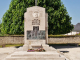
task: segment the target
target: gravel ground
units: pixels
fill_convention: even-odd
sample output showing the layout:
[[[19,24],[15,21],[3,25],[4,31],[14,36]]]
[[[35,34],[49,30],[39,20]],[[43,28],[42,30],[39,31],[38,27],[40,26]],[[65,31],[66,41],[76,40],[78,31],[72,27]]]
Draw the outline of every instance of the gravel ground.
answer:
[[[63,51],[61,53],[65,56],[71,60],[80,60],[80,47],[70,46],[52,46],[54,47],[59,51]],[[6,56],[10,54],[16,49],[18,48],[12,47],[8,47],[6,48],[0,48],[0,60],[3,60]],[[63,52],[65,53],[62,53]]]

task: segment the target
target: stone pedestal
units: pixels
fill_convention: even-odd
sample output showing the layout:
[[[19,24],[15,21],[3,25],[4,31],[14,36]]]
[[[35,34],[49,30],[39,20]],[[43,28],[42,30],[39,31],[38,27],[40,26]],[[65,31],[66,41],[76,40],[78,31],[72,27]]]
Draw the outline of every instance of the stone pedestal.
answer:
[[[16,52],[7,57],[6,60],[65,60],[65,58],[64,57],[60,57],[58,53],[55,52],[51,53],[53,52],[30,52],[22,51],[18,51],[20,52]]]
[[[24,24],[24,43],[23,47],[18,48],[16,51],[7,57],[6,58],[5,60],[65,60],[65,57],[63,57],[57,52],[55,48],[51,47],[48,47],[50,46],[46,44],[48,41],[48,15],[49,14],[45,13],[45,8],[37,6],[32,7],[28,8],[27,7],[27,12],[25,12],[24,17],[24,21],[25,19]],[[45,48],[45,52],[27,52],[29,48],[30,49],[35,49],[42,48],[42,46],[44,50]]]
[[[6,57],[6,59],[5,60],[65,60],[65,57],[62,56],[56,51],[56,49],[52,47],[49,47],[50,46],[45,44],[45,45],[42,45],[43,47],[46,51],[45,52],[28,52],[26,51],[27,48],[26,48],[26,46],[25,46],[25,49],[23,47],[21,49],[19,48],[20,49],[10,55]],[[36,45],[36,46],[40,46],[40,45]],[[32,45],[32,46],[35,46],[35,45]],[[22,50],[21,50],[22,49]]]

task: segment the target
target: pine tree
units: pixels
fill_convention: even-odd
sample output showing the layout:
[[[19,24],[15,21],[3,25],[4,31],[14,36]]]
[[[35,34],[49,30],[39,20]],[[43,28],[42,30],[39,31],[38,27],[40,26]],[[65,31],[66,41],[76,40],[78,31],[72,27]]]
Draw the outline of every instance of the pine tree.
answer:
[[[48,13],[48,34],[54,34],[52,35],[57,34],[62,34],[70,32],[73,28],[73,25],[71,25],[71,18],[68,13],[66,9],[62,3],[61,4],[61,0],[38,0],[37,5],[38,6],[44,7],[45,8],[47,13]],[[9,8],[6,12],[2,18],[2,27],[1,32],[7,34],[24,34],[24,13],[25,13],[27,8],[30,7],[34,6],[35,4],[35,0],[11,0],[11,4],[10,2]]]

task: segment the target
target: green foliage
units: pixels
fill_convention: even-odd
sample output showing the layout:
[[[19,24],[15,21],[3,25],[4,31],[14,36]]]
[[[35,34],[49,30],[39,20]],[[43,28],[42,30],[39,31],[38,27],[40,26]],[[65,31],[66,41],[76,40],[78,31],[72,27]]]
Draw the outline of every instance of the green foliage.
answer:
[[[51,34],[62,34],[67,33],[71,31],[73,27],[73,25],[71,25],[71,17],[69,16],[67,11],[63,4],[62,5],[61,0],[38,0],[38,1],[37,5],[42,7],[46,8],[46,12],[48,13],[48,33]],[[26,12],[26,8],[31,7],[35,5],[35,0],[11,0],[11,2],[9,8],[4,15],[2,19],[2,27],[1,32],[5,34],[24,34],[24,13]]]
[[[80,35],[80,31],[79,34],[75,34],[78,35]]]
[[[21,34],[20,35],[16,35],[4,34],[0,33],[0,36],[7,36],[11,37],[14,36],[19,37],[17,36],[21,37],[19,36],[25,36]]]
[[[23,46],[23,44],[5,44],[4,48],[5,47],[12,47]],[[0,48],[2,47],[1,45]]]
[[[2,24],[0,24],[0,34],[1,32]]]
[[[48,35],[48,38],[60,38],[71,37],[75,37],[80,35]]]
[[[8,47],[17,46],[15,47],[19,46],[23,46],[23,44],[6,44],[5,47]]]

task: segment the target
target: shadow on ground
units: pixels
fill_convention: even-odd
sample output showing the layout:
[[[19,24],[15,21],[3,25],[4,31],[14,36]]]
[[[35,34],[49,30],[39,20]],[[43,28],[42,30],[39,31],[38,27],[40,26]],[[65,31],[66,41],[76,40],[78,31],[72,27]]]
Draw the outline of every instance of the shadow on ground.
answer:
[[[80,45],[78,46],[77,46],[74,44],[49,44],[49,46],[51,46],[55,48],[56,49],[67,48],[73,48],[80,47]]]
[[[15,46],[15,48],[24,47],[22,46]]]

